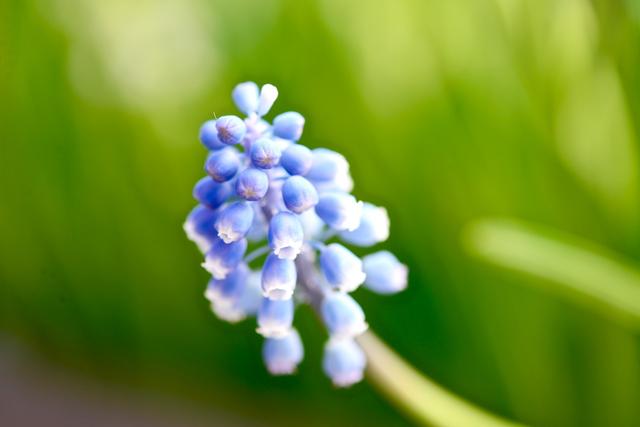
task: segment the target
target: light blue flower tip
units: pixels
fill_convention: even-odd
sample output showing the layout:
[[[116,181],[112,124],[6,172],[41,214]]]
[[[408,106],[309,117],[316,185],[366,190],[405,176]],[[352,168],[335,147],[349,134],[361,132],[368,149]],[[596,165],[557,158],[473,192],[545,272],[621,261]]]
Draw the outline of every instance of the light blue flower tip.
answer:
[[[206,252],[217,238],[217,232],[214,227],[214,225],[217,215],[216,211],[203,205],[199,204],[191,211],[186,220],[183,227],[187,237],[197,245],[201,252]]]
[[[259,99],[259,103],[257,113],[259,116],[263,116],[267,114],[271,108],[278,96],[278,90],[274,85],[270,84],[266,84],[262,86]]]
[[[263,348],[263,359],[268,371],[273,375],[286,375],[293,374],[300,363],[303,359],[304,353],[302,342],[298,333],[295,329],[291,329],[287,335],[277,338],[267,338],[264,343]]]
[[[332,288],[345,292],[350,292],[358,288],[364,281],[366,276],[363,270],[362,261],[348,249],[342,245],[337,243],[331,243],[322,250],[320,256],[320,266],[326,280]]]
[[[226,182],[233,178],[236,174],[240,166],[240,160],[237,151],[229,146],[225,148],[212,152],[208,157],[205,163],[205,170],[210,177],[217,182]]]
[[[275,117],[273,123],[273,133],[278,137],[292,141],[298,141],[301,137],[304,128],[305,120],[303,116],[296,112],[285,112]]]
[[[332,337],[354,337],[361,334],[367,330],[368,326],[365,320],[365,314],[360,306],[350,295],[340,292],[328,292],[322,302],[321,311],[323,320]]]
[[[308,180],[301,176],[296,175],[288,178],[283,184],[282,191],[283,200],[286,207],[291,211],[299,214],[313,207],[318,203],[319,197],[316,189]]]
[[[249,276],[250,272],[248,268],[245,264],[241,263],[223,279],[217,279],[212,277],[208,284],[207,288],[205,292],[205,297],[211,302],[222,306],[225,305],[230,306],[237,303],[245,289],[245,285]]]
[[[238,322],[248,317],[256,314],[262,299],[262,294],[260,286],[260,277],[259,272],[253,272],[249,271],[246,265],[241,264],[233,272],[228,275],[226,279],[220,281],[212,278],[205,292],[205,297],[211,302],[211,309],[216,316],[222,320],[234,323]],[[233,284],[226,283],[233,280]]]
[[[233,90],[232,97],[234,102],[239,110],[245,114],[249,115],[257,111],[259,103],[259,89],[256,83],[249,81],[238,84]]]
[[[303,227],[304,235],[307,240],[316,240],[322,238],[322,234],[324,227],[324,223],[317,215],[313,209],[310,209],[297,216]]]
[[[280,161],[282,167],[291,175],[305,175],[311,168],[313,157],[311,150],[304,145],[296,144],[291,144],[282,154]]]
[[[224,243],[221,239],[215,239],[205,257],[205,261],[202,265],[214,278],[219,280],[224,279],[236,268],[243,258],[247,247],[247,242],[245,238],[228,244]]]
[[[262,199],[267,193],[269,186],[269,179],[266,173],[261,170],[253,168],[247,168],[238,175],[236,182],[236,193],[245,200],[254,201]]]
[[[279,258],[274,254],[270,254],[266,259],[262,271],[262,287],[264,296],[271,299],[280,300],[290,299],[293,295],[296,286],[297,274],[295,265],[293,260]]]
[[[350,231],[357,229],[360,224],[363,203],[356,200],[354,196],[341,192],[328,192],[321,195],[315,209],[318,216],[330,227],[339,231],[345,230]]]
[[[378,207],[369,203],[364,203],[359,227],[352,231],[344,231],[340,233],[341,239],[346,242],[357,246],[368,247],[384,241],[389,237],[389,218],[386,209],[382,207]]]
[[[288,334],[292,327],[294,312],[294,303],[292,298],[285,300],[274,300],[264,297],[258,312],[257,320],[258,326],[257,332],[265,337],[283,337]]]
[[[254,215],[254,211],[251,205],[246,202],[234,202],[228,206],[219,213],[215,223],[215,227],[218,233],[218,237],[228,244],[242,239],[247,233],[252,226]]]
[[[233,193],[233,188],[227,183],[219,183],[215,181],[210,177],[204,177],[199,180],[194,187],[193,192],[193,197],[200,203],[212,209],[216,209],[222,205]]]
[[[216,121],[216,126],[218,139],[224,144],[231,145],[239,144],[245,136],[247,129],[243,120],[236,116],[230,115],[220,117]]]
[[[251,147],[250,155],[253,165],[262,169],[270,169],[278,165],[281,155],[281,151],[276,142],[268,137],[263,137],[253,143]]]
[[[331,338],[324,347],[323,368],[325,373],[332,381],[336,387],[348,387],[362,380],[364,375],[364,370],[366,366],[366,357],[363,351],[353,339],[347,338]]]
[[[391,294],[399,292],[406,288],[408,279],[408,270],[407,266],[399,262],[395,256],[390,251],[381,251],[368,255],[363,258],[363,267],[366,274],[365,287],[379,294]]]
[[[219,140],[217,135],[216,122],[215,120],[209,120],[202,124],[200,129],[199,136],[201,143],[209,150],[214,150],[221,149],[227,146]]]
[[[317,148],[312,151],[313,157],[311,168],[305,176],[313,182],[317,187],[319,191],[326,191],[333,190],[346,192],[350,192],[353,188],[353,181],[350,175],[348,163],[344,156],[334,151],[323,148]]]
[[[268,242],[275,255],[279,258],[293,260],[301,252],[304,241],[304,234],[302,225],[296,215],[286,212],[280,212],[271,218],[268,234]]]
[[[258,203],[251,203],[254,210],[254,215],[253,222],[251,227],[247,233],[246,238],[251,242],[261,242],[267,237],[268,224],[264,215],[264,213]]]

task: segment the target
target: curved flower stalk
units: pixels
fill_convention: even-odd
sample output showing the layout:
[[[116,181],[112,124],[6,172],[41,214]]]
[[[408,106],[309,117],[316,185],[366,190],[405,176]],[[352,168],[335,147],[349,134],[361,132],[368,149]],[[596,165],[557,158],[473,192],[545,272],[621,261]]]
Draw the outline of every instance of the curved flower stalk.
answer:
[[[427,426],[454,427],[527,427],[523,424],[502,418],[478,407],[447,390],[417,371],[393,351],[379,338],[373,332],[369,331],[357,338],[369,359],[368,380],[391,402],[417,422]]]
[[[312,305],[326,326],[329,336],[324,351],[323,370],[336,387],[347,387],[361,380],[366,366],[365,354],[355,338],[368,329],[364,311],[350,294],[361,286],[380,294],[394,294],[407,286],[408,269],[388,251],[381,251],[359,258],[345,244],[369,248],[389,237],[389,219],[385,209],[358,200],[350,194],[353,184],[346,159],[337,152],[322,148],[311,150],[298,142],[302,136],[305,120],[297,111],[278,114],[270,124],[264,118],[277,98],[278,90],[268,83],[260,88],[252,81],[236,85],[232,93],[233,101],[246,118],[229,115],[205,122],[200,129],[200,140],[209,152],[204,168],[207,175],[196,184],[192,195],[199,203],[188,216],[184,226],[187,235],[204,254],[203,266],[212,276],[205,293],[214,313],[221,319],[236,322],[253,315],[257,316],[257,332],[264,337],[263,358],[267,369],[274,375],[292,374],[304,357],[302,341],[293,324],[296,305],[307,303]]]

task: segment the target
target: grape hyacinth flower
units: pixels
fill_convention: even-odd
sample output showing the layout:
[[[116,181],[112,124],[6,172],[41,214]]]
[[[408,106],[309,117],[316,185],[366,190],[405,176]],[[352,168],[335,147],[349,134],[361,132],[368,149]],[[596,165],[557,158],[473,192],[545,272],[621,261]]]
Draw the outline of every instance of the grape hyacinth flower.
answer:
[[[361,286],[378,294],[394,294],[407,286],[407,267],[388,251],[378,251],[361,259],[343,244],[369,248],[386,240],[389,235],[389,216],[384,208],[359,201],[350,193],[353,187],[348,162],[340,153],[322,148],[310,149],[300,144],[305,123],[304,117],[296,112],[280,113],[270,125],[263,117],[268,114],[278,95],[276,87],[268,84],[260,88],[253,82],[244,82],[236,86],[232,93],[233,102],[246,117],[228,115],[203,123],[199,134],[201,142],[209,151],[204,169],[207,175],[196,183],[192,194],[199,204],[190,212],[184,225],[187,237],[195,243],[204,255],[203,267],[212,275],[205,292],[214,314],[225,321],[236,322],[256,315],[258,333],[265,338],[262,356],[268,371],[275,375],[293,374],[305,355],[300,335],[293,325],[296,305],[310,304],[326,326],[329,337],[324,349],[323,370],[336,387],[346,387],[362,380],[367,358],[355,339],[369,328],[363,310],[350,293]]]

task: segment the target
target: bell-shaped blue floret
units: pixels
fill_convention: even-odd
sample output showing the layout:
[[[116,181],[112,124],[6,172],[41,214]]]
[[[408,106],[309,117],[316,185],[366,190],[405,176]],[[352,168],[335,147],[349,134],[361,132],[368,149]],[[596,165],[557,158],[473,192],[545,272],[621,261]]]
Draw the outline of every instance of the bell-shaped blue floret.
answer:
[[[320,257],[320,266],[326,280],[332,288],[345,292],[350,292],[358,288],[364,281],[366,276],[363,270],[362,261],[344,246],[337,243],[328,244],[321,252]]]
[[[305,120],[303,116],[296,112],[285,112],[275,117],[273,123],[273,134],[280,138],[286,139],[292,141],[298,141],[302,134],[304,126]]]
[[[273,338],[267,338],[264,343],[263,348],[263,359],[268,371],[273,375],[288,375],[294,373],[297,367],[304,357],[304,352],[301,339],[297,331],[293,328],[288,334],[283,337]]]
[[[392,253],[387,251],[380,251],[375,253],[368,255],[363,258],[363,267],[366,274],[365,287],[379,294],[391,294],[396,293],[405,289],[407,285],[408,273],[408,269],[405,264],[400,263]]]
[[[215,224],[215,227],[218,233],[218,237],[226,243],[234,242],[243,238],[252,226],[254,215],[254,211],[252,207],[249,203],[240,201],[241,202],[235,202],[229,205],[218,214]]]
[[[282,300],[291,298],[295,289],[297,277],[296,267],[293,260],[279,258],[274,254],[269,254],[266,259],[262,271],[262,284],[263,294],[270,299]]]

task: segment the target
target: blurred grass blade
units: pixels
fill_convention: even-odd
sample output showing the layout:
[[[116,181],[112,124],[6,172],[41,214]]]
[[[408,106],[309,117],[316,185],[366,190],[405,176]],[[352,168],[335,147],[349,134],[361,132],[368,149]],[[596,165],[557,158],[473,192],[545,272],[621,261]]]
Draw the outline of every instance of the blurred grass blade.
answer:
[[[383,393],[397,406],[423,425],[444,427],[516,427],[522,425],[495,416],[467,402],[423,376],[394,352],[372,332],[370,331],[357,338],[368,356],[368,369],[367,373],[369,381]]]
[[[469,227],[465,236],[465,242],[469,251],[474,255],[484,260],[499,266],[528,274],[545,280],[530,282],[536,285],[543,286],[563,296],[569,300],[594,310],[625,325],[636,329],[640,327],[640,271],[603,249],[588,243],[561,233],[543,229],[514,220],[489,219],[476,222]]]

